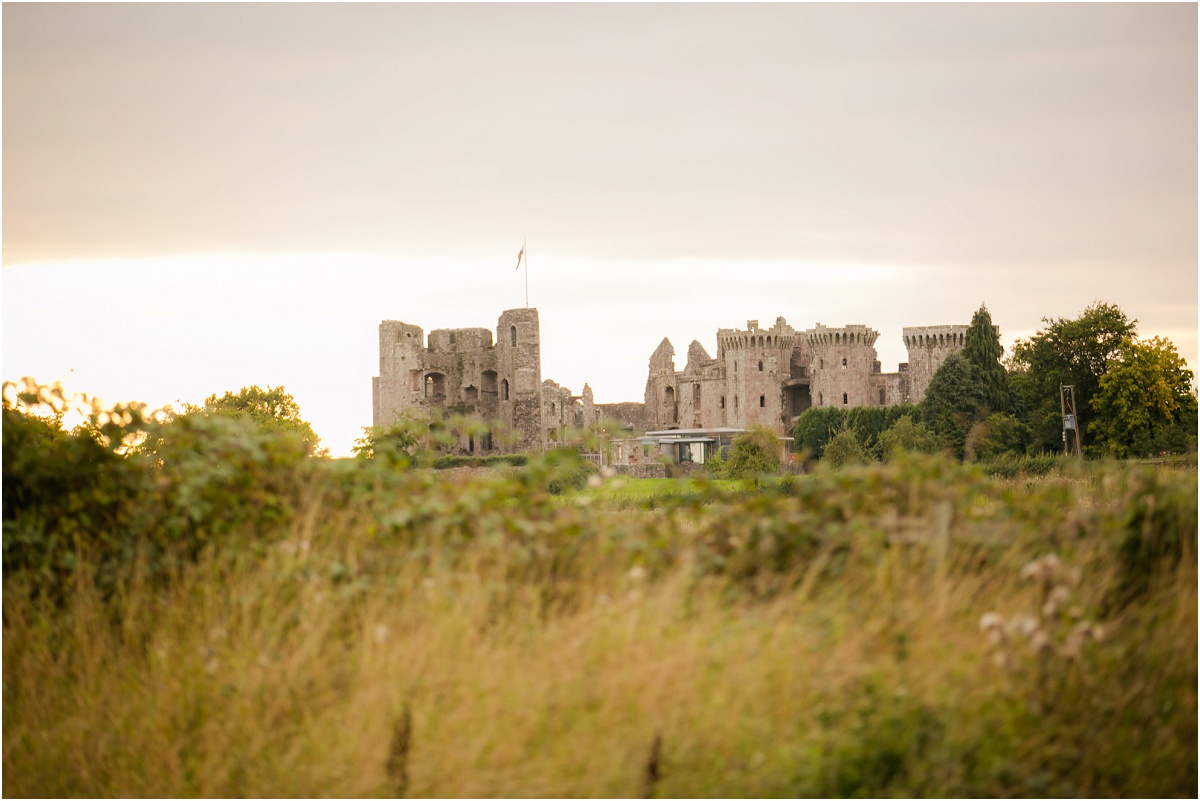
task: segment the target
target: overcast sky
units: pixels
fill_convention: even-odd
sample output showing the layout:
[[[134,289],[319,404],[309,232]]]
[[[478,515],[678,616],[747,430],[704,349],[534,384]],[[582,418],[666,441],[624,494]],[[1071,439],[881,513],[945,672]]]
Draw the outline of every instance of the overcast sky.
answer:
[[[1195,369],[1197,362],[1197,10],[1195,5],[828,5],[4,4],[3,9],[3,377],[62,380],[71,388],[158,406],[250,385],[286,385],[326,445],[340,455],[371,421],[371,377],[378,372],[377,326],[385,318],[425,327],[494,327],[501,310],[524,305],[524,274],[513,269],[523,239],[529,244],[529,300],[542,314],[543,376],[579,392],[587,380],[599,402],[641,400],[649,354],[668,336],[681,369],[693,338],[716,355],[715,330],[783,316],[797,329],[863,323],[881,331],[877,349],[886,372],[905,359],[902,326],[965,323],[985,301],[1009,345],[1038,329],[1042,317],[1073,317],[1097,299],[1122,306],[1145,335],[1168,335]]]

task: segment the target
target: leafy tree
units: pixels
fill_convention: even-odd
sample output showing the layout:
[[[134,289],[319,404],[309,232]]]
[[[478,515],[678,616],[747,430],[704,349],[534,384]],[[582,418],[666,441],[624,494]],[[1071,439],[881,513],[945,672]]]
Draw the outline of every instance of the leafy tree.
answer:
[[[1010,375],[1011,384],[1028,410],[1028,420],[1032,433],[1032,450],[1058,450],[1061,446],[1062,421],[1059,394],[1059,384],[1074,385],[1078,412],[1090,409],[1090,402],[1100,391],[1100,381],[1125,345],[1136,335],[1136,320],[1130,320],[1116,305],[1097,303],[1089,307],[1076,319],[1042,319],[1046,326],[1028,340],[1019,340],[1014,344]],[[1081,423],[1081,434],[1088,434],[1085,421]]]
[[[986,402],[978,374],[974,366],[960,351],[947,358],[932,378],[920,407],[922,420],[933,432],[948,443],[960,459],[964,455],[966,435],[970,430],[985,414]]]
[[[311,454],[316,451],[319,441],[311,426],[301,418],[299,404],[282,386],[264,390],[256,386],[242,388],[238,393],[228,392],[221,396],[213,395],[207,397],[202,407],[185,406],[185,414],[199,413],[229,417],[245,417],[251,420],[257,429],[263,433],[286,432],[299,436]]]
[[[873,461],[869,452],[860,442],[855,432],[849,428],[844,428],[837,432],[825,447],[822,460],[836,468],[851,464],[865,464]]]
[[[775,433],[766,427],[754,426],[736,438],[730,448],[729,457],[724,461],[723,475],[727,478],[736,479],[774,473],[779,470],[781,462],[781,444]]]
[[[942,449],[942,442],[925,425],[914,421],[912,414],[904,414],[879,436],[879,442],[882,458],[889,462],[902,452],[913,453],[939,453]]]
[[[381,458],[398,465],[406,466],[410,463],[412,454],[419,443],[418,433],[411,420],[401,419],[388,426],[363,427],[363,436],[356,440],[353,450],[356,457],[362,459],[372,459]]]
[[[1028,427],[1015,417],[1004,413],[994,413],[975,425],[968,433],[964,446],[964,456],[969,461],[980,461],[994,458],[1004,453],[1025,454],[1030,435]]]
[[[1156,337],[1145,342],[1129,341],[1124,343],[1115,362],[1099,380],[1099,391],[1089,402],[1096,416],[1091,428],[1098,447],[1120,458],[1163,451],[1179,452],[1186,449],[1196,433],[1197,401],[1191,390],[1192,374],[1170,340]]]
[[[974,367],[981,386],[984,402],[992,412],[1012,412],[1014,405],[1007,372],[1000,361],[1004,351],[999,340],[999,329],[994,325],[985,304],[975,313],[965,336],[963,355]]]

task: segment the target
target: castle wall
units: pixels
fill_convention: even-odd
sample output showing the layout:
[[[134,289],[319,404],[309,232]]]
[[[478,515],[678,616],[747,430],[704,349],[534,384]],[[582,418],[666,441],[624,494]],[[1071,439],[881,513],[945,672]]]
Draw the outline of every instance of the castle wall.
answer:
[[[502,312],[497,329],[497,364],[501,382],[499,406],[499,419],[515,436],[518,450],[534,448],[544,449],[546,445],[542,411],[540,357],[540,325],[537,309],[526,308]]]

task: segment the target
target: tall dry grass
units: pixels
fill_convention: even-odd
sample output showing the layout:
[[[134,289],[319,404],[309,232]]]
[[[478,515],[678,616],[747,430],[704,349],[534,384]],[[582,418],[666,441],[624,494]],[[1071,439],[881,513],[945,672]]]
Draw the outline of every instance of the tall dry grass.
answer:
[[[395,560],[366,583],[364,566],[384,560],[395,547],[366,532],[364,520],[315,499],[282,540],[257,557],[211,552],[163,586],[128,577],[115,599],[103,599],[82,567],[63,608],[52,609],[7,586],[4,603],[4,794],[11,796],[164,796],[661,797],[818,795],[1194,795],[1196,787],[1196,568],[1194,555],[1156,573],[1150,593],[1117,610],[1108,601],[1120,578],[1110,542],[1082,534],[1052,549],[1040,538],[1007,530],[976,547],[954,539],[968,516],[898,518],[801,563],[771,592],[748,592],[698,568],[716,505],[672,521],[680,558],[649,571],[599,537],[581,543],[572,572],[523,570],[529,554],[472,543],[420,560]],[[1054,619],[1043,616],[1046,588],[1021,576],[1024,567],[1049,552],[1083,575]],[[979,621],[987,614],[1036,617],[1052,642],[1041,650],[1019,634],[995,645]],[[1079,508],[1056,510],[1057,519],[1087,518],[1107,497],[1096,482],[1080,481],[1063,496]],[[1087,640],[1074,658],[1063,655],[1070,626],[1102,616],[1104,635]],[[650,512],[586,510],[605,525],[643,525]],[[981,507],[972,513],[986,523],[997,511]],[[1013,503],[1033,491],[1013,483]]]

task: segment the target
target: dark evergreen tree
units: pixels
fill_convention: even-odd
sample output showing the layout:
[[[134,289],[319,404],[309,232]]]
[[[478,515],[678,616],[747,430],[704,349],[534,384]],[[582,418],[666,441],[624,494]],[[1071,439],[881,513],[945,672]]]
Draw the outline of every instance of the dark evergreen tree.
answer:
[[[966,334],[963,355],[975,369],[985,405],[993,412],[1011,413],[1015,409],[1006,371],[1000,360],[1004,352],[999,339],[999,330],[993,323],[985,303],[974,315]]]

